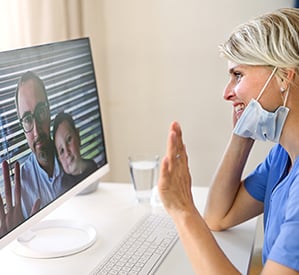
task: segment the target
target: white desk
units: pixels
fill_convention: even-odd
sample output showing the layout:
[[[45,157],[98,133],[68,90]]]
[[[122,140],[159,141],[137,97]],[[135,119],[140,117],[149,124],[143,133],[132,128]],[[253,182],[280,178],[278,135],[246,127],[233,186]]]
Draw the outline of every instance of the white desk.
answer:
[[[12,252],[9,245],[0,252],[1,271],[5,270],[6,274],[28,274],[32,275],[37,274],[48,275],[46,274],[79,275],[88,274],[95,266],[121,239],[144,213],[151,211],[150,207],[136,204],[134,196],[134,191],[131,184],[100,183],[97,192],[88,195],[75,197],[53,212],[48,218],[58,219],[59,218],[76,219],[89,224],[93,224],[97,231],[97,240],[95,244],[83,252],[74,255],[61,258],[51,259],[34,259],[18,256]],[[256,218],[228,231],[215,233],[215,237],[222,248],[234,264],[243,274],[247,274],[249,264],[255,236]],[[182,247],[180,241],[178,241],[168,256],[162,264],[156,274],[160,275],[164,274],[180,275],[194,274]],[[208,190],[207,188],[195,187],[193,190],[195,200],[200,211],[203,209]]]

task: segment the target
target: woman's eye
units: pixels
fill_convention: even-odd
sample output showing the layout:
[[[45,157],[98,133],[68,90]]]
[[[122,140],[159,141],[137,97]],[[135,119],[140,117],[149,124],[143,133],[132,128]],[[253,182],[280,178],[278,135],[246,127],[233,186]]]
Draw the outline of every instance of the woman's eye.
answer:
[[[59,154],[60,156],[64,154],[64,149],[60,149]]]
[[[241,79],[242,75],[240,72],[234,72],[234,75],[237,81],[239,81]]]

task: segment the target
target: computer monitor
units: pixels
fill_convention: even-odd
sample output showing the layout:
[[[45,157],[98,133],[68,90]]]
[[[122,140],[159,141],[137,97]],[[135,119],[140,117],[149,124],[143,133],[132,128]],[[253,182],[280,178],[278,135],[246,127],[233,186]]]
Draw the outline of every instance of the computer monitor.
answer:
[[[55,257],[73,253],[85,248],[93,243],[95,238],[95,233],[91,228],[87,227],[88,240],[78,247],[71,247],[70,250],[43,252],[39,248],[31,247],[30,243],[40,240],[34,235],[24,233],[33,228],[39,228],[33,234],[37,233],[46,227],[40,225],[39,221],[68,199],[79,193],[83,193],[93,184],[97,184],[101,178],[109,171],[100,104],[89,37],[71,40],[12,50],[0,53],[0,162],[8,164],[10,178],[12,185],[12,205],[16,205],[19,199],[14,196],[15,184],[14,180],[16,163],[19,163],[21,172],[21,209],[22,217],[9,229],[2,232],[0,238],[0,249],[12,241],[18,239],[17,246],[22,245],[17,250],[22,254],[35,257]],[[57,228],[75,229],[81,232],[84,228],[78,223],[70,225],[60,221],[54,225],[45,223],[47,228],[54,229],[53,235],[59,235]],[[0,168],[0,192],[3,202],[5,212],[9,211],[8,199],[4,186],[5,170]],[[68,145],[79,146],[79,155],[81,155],[81,172],[71,162],[78,158],[78,154],[70,154],[72,158],[67,162]],[[34,95],[26,90],[33,87],[39,91]],[[40,203],[38,207],[32,207],[38,198]],[[40,245],[45,248],[45,243]],[[42,89],[46,94],[41,93]]]

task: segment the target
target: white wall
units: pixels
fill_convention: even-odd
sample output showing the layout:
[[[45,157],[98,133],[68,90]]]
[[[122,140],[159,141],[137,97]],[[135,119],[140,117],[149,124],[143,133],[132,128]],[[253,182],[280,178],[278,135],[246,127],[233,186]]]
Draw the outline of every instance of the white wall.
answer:
[[[248,1],[230,0],[222,1],[176,0],[90,0],[84,2],[86,26],[84,26],[85,34],[91,36],[95,61],[103,107],[111,171],[107,179],[114,181],[129,181],[127,158],[128,154],[147,152],[164,156],[168,129],[170,121],[177,120],[181,123],[189,154],[190,166],[193,177],[193,183],[197,185],[208,185],[222,155],[231,131],[231,105],[223,100],[222,92],[227,80],[226,61],[219,57],[217,47],[232,30],[234,26],[264,12],[273,10],[280,7],[288,7],[294,5],[292,0],[252,0]],[[257,146],[249,162],[249,169],[253,168],[262,159],[271,144],[262,143]]]

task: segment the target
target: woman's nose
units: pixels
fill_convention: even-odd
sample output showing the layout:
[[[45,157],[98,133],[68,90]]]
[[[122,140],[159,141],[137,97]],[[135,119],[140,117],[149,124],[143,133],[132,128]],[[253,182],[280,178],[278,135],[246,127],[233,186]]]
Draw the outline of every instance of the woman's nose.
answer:
[[[232,85],[228,84],[227,84],[224,90],[223,94],[223,98],[228,101],[233,100],[233,99],[235,95],[234,89],[233,89]]]

